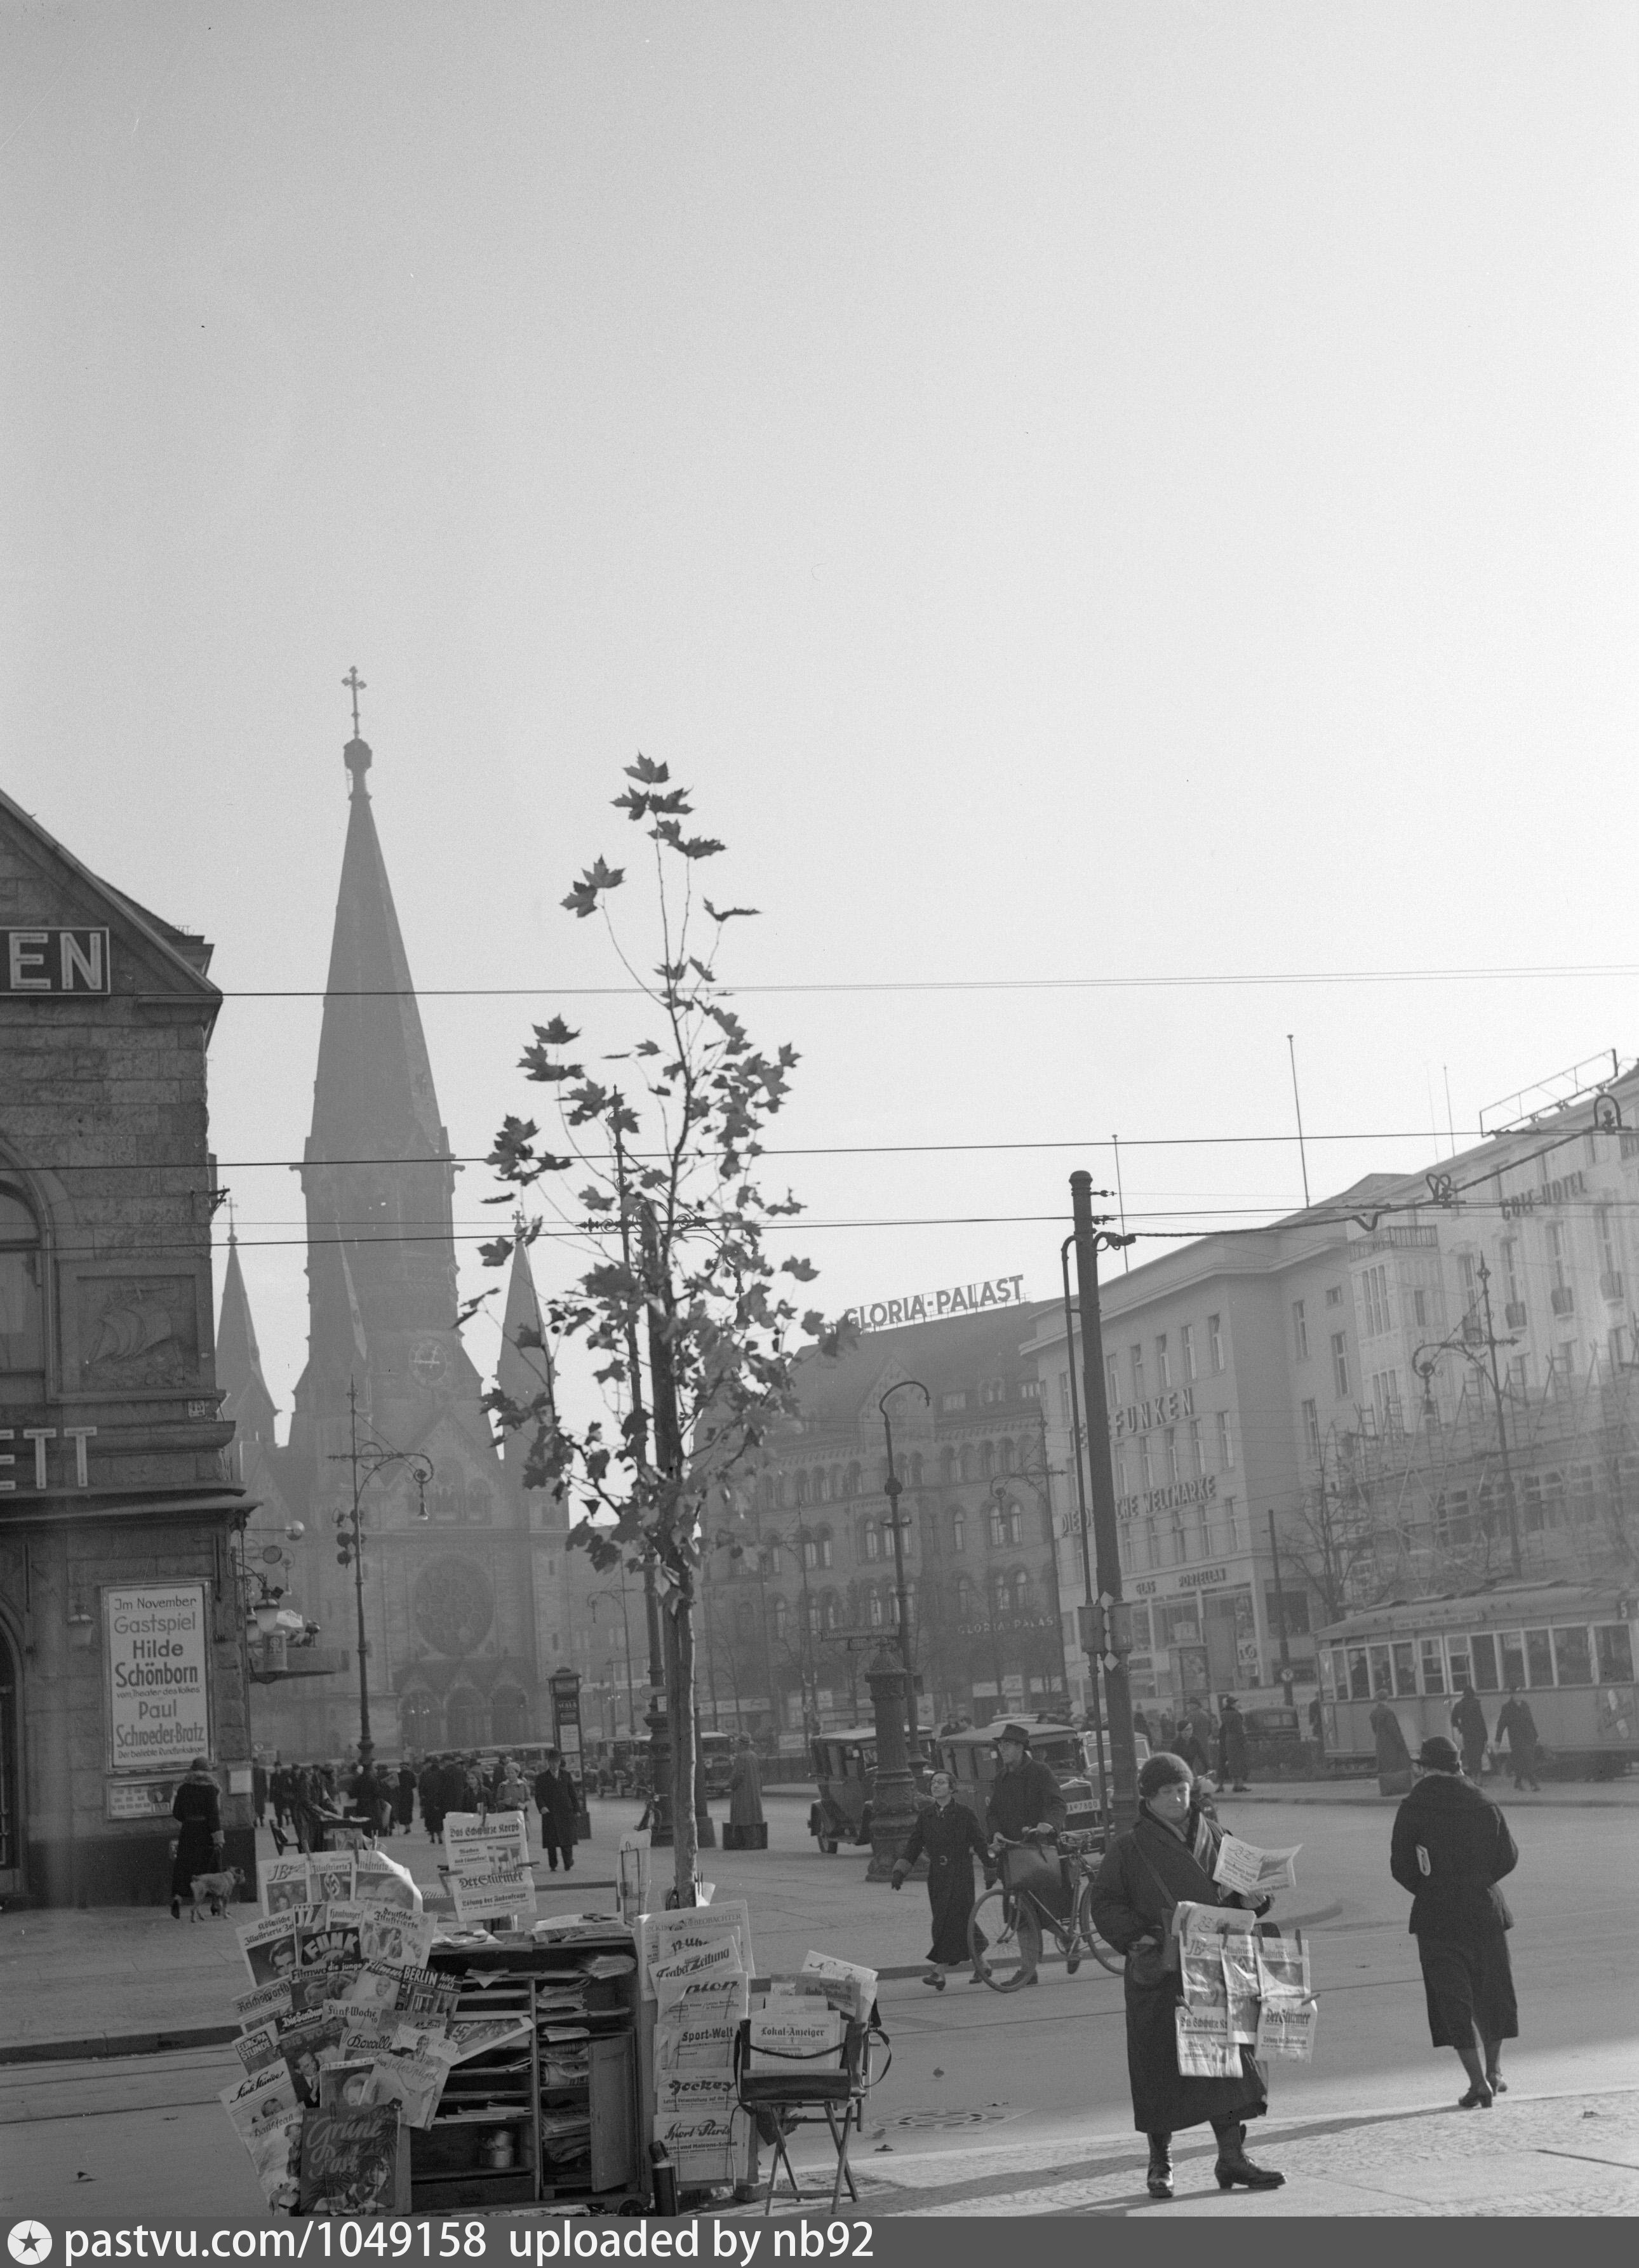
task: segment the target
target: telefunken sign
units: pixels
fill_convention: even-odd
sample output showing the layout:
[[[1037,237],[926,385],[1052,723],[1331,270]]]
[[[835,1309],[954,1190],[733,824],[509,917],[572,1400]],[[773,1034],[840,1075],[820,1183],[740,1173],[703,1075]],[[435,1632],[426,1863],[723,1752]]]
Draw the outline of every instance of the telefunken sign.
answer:
[[[863,1333],[1023,1303],[1023,1276],[1019,1274],[871,1303],[846,1310],[845,1317]]]

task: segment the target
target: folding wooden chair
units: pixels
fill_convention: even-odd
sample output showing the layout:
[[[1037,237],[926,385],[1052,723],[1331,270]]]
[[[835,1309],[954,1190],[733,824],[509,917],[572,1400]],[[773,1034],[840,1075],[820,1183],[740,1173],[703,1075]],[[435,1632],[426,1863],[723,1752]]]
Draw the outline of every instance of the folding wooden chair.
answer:
[[[737,2029],[734,2066],[738,2104],[757,2121],[758,2135],[772,2150],[764,2217],[771,2213],[774,2191],[782,2164],[795,2202],[806,2202],[790,2159],[786,2138],[799,2124],[825,2123],[838,2156],[830,2210],[838,2213],[845,2181],[851,2199],[857,2202],[858,2192],[848,2161],[851,2132],[862,2132],[865,2099],[873,2082],[872,2041],[888,2042],[874,2008],[867,2021],[848,2020],[840,2050],[828,2048],[810,2056],[785,2055],[779,2051],[761,2048],[758,2055],[777,2055],[793,2066],[790,2071],[750,2070],[749,2018],[742,2020]]]

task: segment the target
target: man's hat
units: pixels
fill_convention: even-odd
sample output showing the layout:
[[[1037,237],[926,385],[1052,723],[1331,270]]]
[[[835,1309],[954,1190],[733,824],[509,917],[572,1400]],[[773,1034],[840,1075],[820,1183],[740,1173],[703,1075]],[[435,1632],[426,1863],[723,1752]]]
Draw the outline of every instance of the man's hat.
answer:
[[[1000,1742],[1012,1741],[1029,1748],[1030,1737],[1029,1728],[1015,1721],[1010,1720],[1002,1725],[994,1736]]]

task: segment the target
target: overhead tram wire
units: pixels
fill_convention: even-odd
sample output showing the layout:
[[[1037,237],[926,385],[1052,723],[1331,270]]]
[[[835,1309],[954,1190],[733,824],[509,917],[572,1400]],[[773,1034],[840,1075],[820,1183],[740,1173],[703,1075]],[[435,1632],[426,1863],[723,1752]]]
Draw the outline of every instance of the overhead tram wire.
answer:
[[[1385,969],[1255,971],[1056,977],[846,980],[721,983],[702,988],[702,996],[713,998],[1097,990],[1213,990],[1297,985],[1421,983],[1634,977],[1639,974],[1639,963],[1541,964]],[[563,999],[658,997],[653,988],[639,983],[599,986],[549,985],[383,988],[253,987],[223,990],[227,1000],[282,1000],[410,998],[419,999],[528,998]],[[171,997],[136,994],[137,1000]]]

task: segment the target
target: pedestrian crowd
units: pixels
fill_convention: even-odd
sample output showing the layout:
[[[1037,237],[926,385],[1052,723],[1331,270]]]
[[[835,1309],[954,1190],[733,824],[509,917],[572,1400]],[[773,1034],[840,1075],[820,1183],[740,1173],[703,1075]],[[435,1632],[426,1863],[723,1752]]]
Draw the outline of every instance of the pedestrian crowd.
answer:
[[[476,1753],[446,1752],[425,1756],[417,1768],[410,1763],[342,1766],[330,1763],[255,1764],[253,1773],[253,1797],[258,1826],[269,1823],[277,1848],[281,1853],[292,1843],[303,1852],[321,1848],[325,1824],[344,1818],[365,1823],[380,1838],[412,1830],[417,1808],[430,1840],[439,1841],[449,1813],[528,1809],[532,1797],[540,1812],[543,1848],[552,1869],[572,1867],[580,1810],[579,1793],[558,1750],[551,1749],[532,1785],[517,1759],[505,1752],[488,1763]]]

